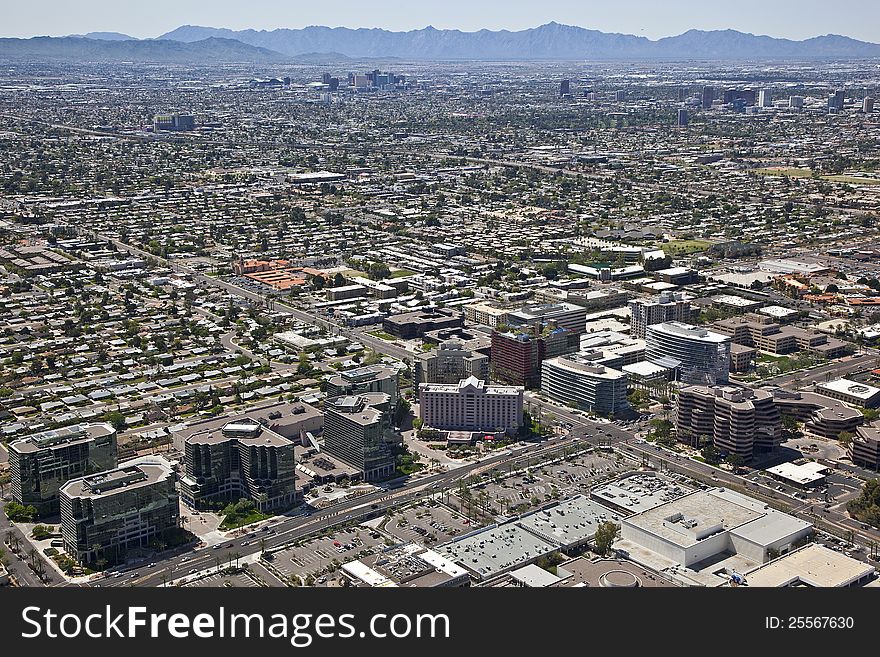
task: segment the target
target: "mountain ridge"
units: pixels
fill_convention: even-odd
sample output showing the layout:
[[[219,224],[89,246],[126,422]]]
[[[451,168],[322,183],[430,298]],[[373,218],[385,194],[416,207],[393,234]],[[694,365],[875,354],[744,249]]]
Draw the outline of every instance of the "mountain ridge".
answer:
[[[609,33],[551,22],[538,27],[517,31],[483,29],[478,31],[440,30],[430,25],[422,29],[398,32],[375,28],[357,28],[313,26],[298,29],[280,28],[269,30],[234,30],[191,25],[184,25],[158,37],[159,40],[192,41],[212,36],[233,39],[291,56],[307,52],[337,52],[352,58],[371,57],[394,57],[425,60],[438,59],[487,60],[498,59],[717,59],[790,58],[845,58],[880,57],[880,45],[837,35],[823,35],[799,41],[729,30],[689,30],[679,35],[653,40],[644,37],[619,33]]]
[[[58,60],[92,62],[120,62],[124,61],[170,63],[277,63],[291,61],[290,57],[266,49],[245,44],[237,40],[210,37],[202,40],[190,42],[147,40],[117,40],[95,39],[77,36],[59,37],[48,37],[42,36],[29,39],[0,38],[0,60]]]

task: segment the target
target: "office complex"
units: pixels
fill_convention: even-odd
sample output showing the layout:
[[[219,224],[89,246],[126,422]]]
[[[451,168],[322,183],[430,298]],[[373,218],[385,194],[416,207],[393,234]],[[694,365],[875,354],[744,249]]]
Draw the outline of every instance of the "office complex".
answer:
[[[512,435],[517,433],[523,422],[523,389],[520,387],[488,385],[483,381],[474,377],[461,380],[458,384],[420,384],[419,389],[419,416],[426,426],[438,429],[482,431],[490,431],[503,430]]]
[[[176,475],[170,463],[162,457],[149,456],[130,460],[118,468],[70,480],[60,489],[61,530],[65,551],[78,561],[92,563],[103,560],[109,563],[120,562],[131,549],[161,549],[164,541],[179,528],[179,498],[175,486]]]
[[[586,359],[580,359],[576,356],[562,356],[543,361],[541,379],[541,392],[556,401],[580,409],[606,415],[618,413],[628,408],[627,395],[627,387],[628,377],[624,372],[601,365],[597,365]]]
[[[729,386],[684,386],[679,392],[675,413],[675,423],[678,439],[698,448],[702,440],[711,440],[720,451],[739,456],[745,462],[750,461],[756,453],[772,451],[780,445],[782,428],[781,417],[770,392],[763,390]]]
[[[667,362],[674,362],[680,382],[690,384],[706,384],[711,385],[727,383],[729,377],[730,343],[729,337],[690,325],[678,322],[668,322],[649,326],[646,330],[646,357],[648,361]]]
[[[564,328],[546,329],[541,330],[500,332],[496,330],[492,332],[492,340],[490,360],[490,374],[491,378],[508,384],[522,386],[529,388],[538,387],[541,373],[541,364],[544,359],[575,352],[580,348],[580,335]]]
[[[686,127],[688,124],[688,113],[686,109],[683,108],[678,110],[677,117],[677,123],[678,127]]]
[[[75,425],[38,433],[10,442],[8,447],[12,489],[12,499],[24,505],[33,505],[41,516],[58,513],[58,492],[62,485],[69,480],[89,474],[115,468],[117,464],[117,432],[111,425],[104,423]]]
[[[772,390],[774,401],[782,416],[787,416],[804,423],[804,428],[811,433],[830,439],[837,439],[843,433],[853,434],[864,419],[861,412],[839,401],[826,396],[810,392],[792,391],[781,388]]]
[[[629,301],[629,306],[631,313],[631,333],[633,337],[645,338],[647,326],[668,322],[694,323],[699,315],[699,308],[691,303],[691,297],[683,293],[666,291],[655,297],[647,299],[634,299]]]
[[[566,79],[561,81],[560,86],[559,93],[560,97],[568,96],[571,94],[570,85],[570,80]]]
[[[575,333],[583,333],[585,329],[587,311],[585,307],[565,302],[523,306],[520,310],[510,312],[507,318],[508,326],[513,327],[538,327],[549,325],[565,328]]]
[[[758,103],[759,107],[766,108],[772,106],[772,94],[769,90],[765,89],[761,89],[759,92]]]
[[[393,412],[388,395],[381,393],[369,393],[355,396],[345,396],[327,399],[325,403],[324,451],[360,471],[365,481],[374,481],[389,478],[395,472],[395,461],[393,445],[401,442],[400,434],[395,431],[393,424]]]
[[[185,503],[192,507],[218,506],[243,498],[253,501],[260,512],[291,507],[297,502],[296,471],[294,456],[294,442],[281,436],[255,420],[244,419],[225,424],[220,430],[193,434],[185,439],[185,473],[181,480],[181,496]]]
[[[415,357],[413,365],[414,367],[413,382],[417,385],[421,383],[455,383],[465,378],[474,377],[487,381],[489,373],[489,357],[484,354],[465,349],[462,340],[453,339],[441,342],[436,350],[423,353]]]
[[[704,86],[702,90],[701,101],[702,106],[705,110],[711,108],[714,100],[715,94],[715,89],[711,86]]]
[[[341,372],[328,378],[326,393],[328,397],[334,397],[373,392],[384,393],[388,395],[392,406],[396,405],[398,396],[399,374],[397,369],[380,365],[371,365]]]
[[[153,125],[154,132],[169,131],[191,131],[195,129],[195,120],[192,115],[180,114],[158,114],[154,116]]]
[[[872,425],[858,427],[856,431],[849,449],[849,455],[854,464],[875,470],[880,470],[880,427]]]
[[[463,319],[457,312],[441,309],[433,309],[433,310],[415,311],[387,317],[383,319],[383,330],[392,335],[405,339],[418,338],[423,337],[426,332],[447,328],[454,328],[463,326]]]
[[[828,97],[828,107],[829,111],[836,111],[838,112],[843,110],[845,99],[845,90],[837,90]]]

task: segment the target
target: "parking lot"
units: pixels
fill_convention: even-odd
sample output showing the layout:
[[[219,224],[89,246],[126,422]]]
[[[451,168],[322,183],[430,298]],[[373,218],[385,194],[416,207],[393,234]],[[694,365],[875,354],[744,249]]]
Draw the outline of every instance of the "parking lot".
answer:
[[[558,497],[565,497],[588,492],[593,485],[630,468],[630,464],[619,462],[612,455],[594,452],[577,456],[572,459],[535,467],[524,473],[497,479],[472,488],[471,493],[474,498],[486,502],[492,514],[510,514],[521,513],[535,506],[535,501],[542,503]]]
[[[337,531],[329,536],[309,540],[301,545],[290,547],[274,553],[272,566],[285,576],[297,575],[304,578],[310,574],[317,576],[321,573],[347,562],[354,560],[378,547],[385,548],[385,538],[373,530],[362,527]]]
[[[203,588],[208,587],[247,588],[259,587],[260,585],[251,575],[245,572],[241,572],[233,574],[227,575],[220,573],[211,574],[206,577],[184,584],[185,587]]]
[[[386,523],[384,528],[388,533],[401,541],[412,542],[427,546],[442,544],[457,536],[468,533],[481,525],[474,522],[438,504],[432,506],[427,502],[398,512]]]

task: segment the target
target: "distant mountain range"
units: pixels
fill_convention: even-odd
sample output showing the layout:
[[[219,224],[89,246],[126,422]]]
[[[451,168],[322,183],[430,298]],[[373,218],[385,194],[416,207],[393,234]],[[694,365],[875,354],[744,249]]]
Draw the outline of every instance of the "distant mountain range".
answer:
[[[321,63],[348,59],[395,58],[414,60],[593,60],[597,59],[742,60],[880,58],[880,45],[837,35],[826,35],[800,41],[761,36],[731,30],[717,31],[691,30],[680,35],[654,40],[632,35],[608,33],[553,22],[535,28],[512,32],[508,30],[467,32],[426,28],[402,33],[374,28],[335,28],[312,26],[301,29],[249,30],[235,31],[227,29],[185,25],[154,39],[138,40],[121,33],[99,32],[63,37],[35,37],[31,39],[0,39],[0,59],[18,59],[84,61],[120,61],[194,63],[244,62],[271,63],[302,61]]]
[[[210,37],[202,40],[189,42],[150,40],[125,40],[103,39],[70,36],[57,38],[49,37],[36,37],[29,39],[0,39],[0,60],[13,60],[101,62],[150,62],[192,64],[209,64],[233,62],[263,63],[278,63],[289,61],[290,57],[232,39]]]
[[[100,40],[114,41],[137,40],[136,38],[119,32],[90,32],[84,35],[80,34],[68,35],[72,37],[79,37]]]
[[[381,29],[357,29],[314,26],[298,29],[277,29],[270,31],[245,30],[241,31],[185,25],[158,38],[187,42],[213,37],[229,38],[292,56],[306,52],[337,52],[353,58],[370,57],[394,57],[424,60],[460,59],[471,60],[586,59],[774,59],[795,58],[855,58],[880,57],[880,45],[835,35],[828,35],[800,41],[760,36],[734,31],[708,31],[691,30],[681,35],[652,41],[644,37],[596,31],[552,22],[536,28],[513,32],[507,30],[467,32],[455,30],[439,30],[432,27],[405,32],[393,32]]]

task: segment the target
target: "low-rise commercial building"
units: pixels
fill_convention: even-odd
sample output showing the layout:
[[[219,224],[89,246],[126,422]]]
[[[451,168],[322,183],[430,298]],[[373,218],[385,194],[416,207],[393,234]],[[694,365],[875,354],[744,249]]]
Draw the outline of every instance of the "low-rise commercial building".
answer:
[[[834,588],[861,586],[876,578],[876,570],[874,566],[832,550],[820,544],[812,543],[745,573],[745,584],[750,587],[801,587]]]
[[[383,322],[383,330],[390,334],[403,339],[409,339],[423,336],[426,332],[446,328],[463,327],[463,318],[455,311],[444,309],[427,310],[415,311],[386,317]]]
[[[61,530],[65,551],[80,563],[92,563],[103,559],[110,563],[120,563],[130,549],[157,546],[179,528],[179,498],[175,486],[176,475],[170,463],[162,457],[150,456],[130,460],[119,468],[69,480],[60,491]]]
[[[621,538],[667,561],[686,568],[699,569],[702,563],[708,562],[723,554],[736,554],[740,561],[763,565],[775,555],[788,553],[812,532],[812,524],[769,507],[763,503],[735,492],[721,488],[712,488],[694,493],[621,520]]]
[[[539,328],[550,324],[560,327],[566,328],[575,333],[583,333],[585,330],[587,311],[585,307],[565,302],[523,306],[520,310],[509,312],[507,322],[511,327],[520,327],[527,326]]]
[[[880,388],[856,381],[841,378],[827,382],[820,382],[815,385],[816,391],[821,394],[847,403],[868,408],[874,408],[880,405]]]
[[[341,565],[341,569],[355,586],[376,587],[459,587],[469,586],[471,579],[467,570],[435,551],[416,544],[408,544],[394,546],[373,555]]]

